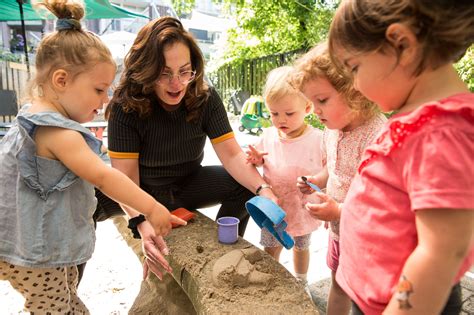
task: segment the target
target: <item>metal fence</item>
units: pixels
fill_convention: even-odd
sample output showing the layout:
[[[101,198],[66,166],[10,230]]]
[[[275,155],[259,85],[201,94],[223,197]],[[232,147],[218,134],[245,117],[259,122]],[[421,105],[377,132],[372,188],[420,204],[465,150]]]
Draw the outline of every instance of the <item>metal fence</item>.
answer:
[[[248,92],[249,95],[261,95],[264,83],[267,75],[269,71],[277,67],[285,65],[293,61],[296,57],[305,52],[303,49],[266,56],[250,60],[246,60],[237,65],[224,65],[214,72],[209,74],[209,78],[223,100],[225,105],[227,106],[227,110],[231,111],[230,104],[231,95],[240,91]]]

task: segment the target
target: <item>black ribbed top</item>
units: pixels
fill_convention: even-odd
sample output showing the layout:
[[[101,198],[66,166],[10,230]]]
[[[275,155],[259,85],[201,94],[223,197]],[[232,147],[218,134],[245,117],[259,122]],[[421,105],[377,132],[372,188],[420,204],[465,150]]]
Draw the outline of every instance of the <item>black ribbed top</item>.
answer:
[[[112,110],[108,124],[108,146],[110,158],[139,158],[140,183],[153,186],[163,184],[169,179],[188,175],[196,170],[200,165],[203,159],[206,138],[215,139],[232,132],[223,103],[215,90],[211,89],[209,98],[196,122],[186,122],[186,110],[183,104],[177,110],[169,112],[165,110],[157,102],[153,102],[153,111],[149,117],[139,118],[136,112],[125,113],[121,106],[115,106]]]

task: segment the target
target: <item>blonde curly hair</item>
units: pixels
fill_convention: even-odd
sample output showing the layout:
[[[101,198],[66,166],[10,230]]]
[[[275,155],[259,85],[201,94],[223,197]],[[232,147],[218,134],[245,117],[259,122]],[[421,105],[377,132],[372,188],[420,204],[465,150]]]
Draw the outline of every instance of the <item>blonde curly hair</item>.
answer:
[[[369,119],[379,112],[377,105],[370,101],[358,91],[354,88],[351,76],[347,73],[341,71],[332,61],[329,55],[327,43],[323,42],[313,48],[295,61],[294,72],[291,78],[291,84],[302,92],[306,83],[317,78],[325,78],[343,98],[348,106],[354,111],[366,119]]]

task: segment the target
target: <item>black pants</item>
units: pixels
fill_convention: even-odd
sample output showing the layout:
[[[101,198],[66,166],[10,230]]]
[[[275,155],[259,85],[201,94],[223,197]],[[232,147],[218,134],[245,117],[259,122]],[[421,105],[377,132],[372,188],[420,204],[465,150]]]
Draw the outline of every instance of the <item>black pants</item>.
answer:
[[[459,283],[453,287],[447,302],[442,312],[441,311],[441,315],[456,315],[460,314],[462,307],[462,296],[461,287]],[[355,302],[352,302],[352,311],[351,315],[362,315],[364,314]]]
[[[191,210],[199,209],[221,204],[216,219],[225,216],[233,216],[240,219],[239,230],[239,235],[243,236],[249,219],[249,215],[245,208],[245,202],[255,195],[233,179],[222,166],[203,166],[189,176],[177,179],[175,183],[162,186],[145,185],[141,185],[143,189],[153,196],[157,200],[171,211],[177,208],[182,207]],[[115,215],[124,214],[119,205],[96,189],[96,196],[98,200],[98,204],[97,209],[94,215],[94,220],[98,221],[102,221]]]

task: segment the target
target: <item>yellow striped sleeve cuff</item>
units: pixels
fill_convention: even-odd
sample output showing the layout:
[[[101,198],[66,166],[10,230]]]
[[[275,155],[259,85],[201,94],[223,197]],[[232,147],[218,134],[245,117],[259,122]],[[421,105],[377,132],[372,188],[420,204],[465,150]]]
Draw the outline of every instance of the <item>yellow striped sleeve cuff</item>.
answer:
[[[139,153],[131,152],[116,152],[108,150],[108,154],[110,158],[123,159],[138,159],[139,155]]]
[[[217,144],[229,139],[235,137],[234,132],[230,132],[228,133],[213,139],[211,139],[211,143],[213,144]]]

